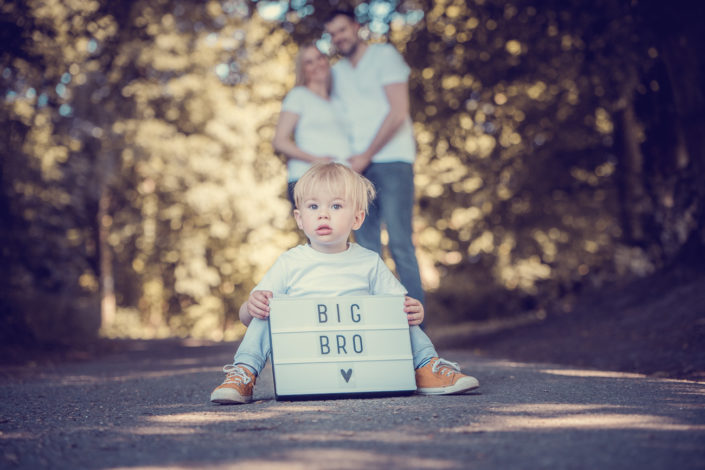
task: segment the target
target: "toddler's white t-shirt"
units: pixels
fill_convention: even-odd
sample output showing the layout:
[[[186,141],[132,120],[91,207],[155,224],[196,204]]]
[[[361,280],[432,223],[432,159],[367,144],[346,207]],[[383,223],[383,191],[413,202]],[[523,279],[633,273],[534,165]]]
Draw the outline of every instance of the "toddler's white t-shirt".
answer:
[[[350,243],[347,251],[331,254],[323,253],[315,250],[309,245],[300,245],[282,254],[253,290],[271,290],[275,297],[329,297],[349,295],[406,295],[406,290],[384,263],[377,253],[362,247],[355,243]]]

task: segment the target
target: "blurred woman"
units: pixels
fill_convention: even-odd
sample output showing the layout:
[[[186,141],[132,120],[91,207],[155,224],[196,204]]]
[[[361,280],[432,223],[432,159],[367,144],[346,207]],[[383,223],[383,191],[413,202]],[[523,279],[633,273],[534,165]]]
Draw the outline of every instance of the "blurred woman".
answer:
[[[287,162],[289,198],[293,205],[293,186],[308,168],[316,162],[337,161],[344,163],[351,154],[349,139],[345,129],[344,114],[338,102],[331,99],[331,72],[328,58],[318,50],[314,43],[309,43],[300,47],[296,62],[296,85],[284,98],[273,141],[274,148],[286,156]]]

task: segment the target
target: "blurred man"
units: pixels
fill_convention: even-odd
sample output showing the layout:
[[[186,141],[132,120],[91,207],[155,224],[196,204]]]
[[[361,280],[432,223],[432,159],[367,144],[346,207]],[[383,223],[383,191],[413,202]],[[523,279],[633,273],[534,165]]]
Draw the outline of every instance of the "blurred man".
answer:
[[[385,223],[389,238],[389,247],[400,279],[410,296],[423,302],[424,297],[415,250],[412,239],[412,219],[414,200],[413,167],[416,153],[409,108],[408,80],[410,69],[398,51],[391,44],[368,44],[358,37],[360,26],[351,12],[336,9],[324,23],[336,50],[342,57],[333,67],[333,96],[344,104],[351,131],[353,156],[348,159],[351,167],[365,176],[375,185],[378,195],[362,227],[356,232],[355,239],[363,246],[381,254],[381,222]]]

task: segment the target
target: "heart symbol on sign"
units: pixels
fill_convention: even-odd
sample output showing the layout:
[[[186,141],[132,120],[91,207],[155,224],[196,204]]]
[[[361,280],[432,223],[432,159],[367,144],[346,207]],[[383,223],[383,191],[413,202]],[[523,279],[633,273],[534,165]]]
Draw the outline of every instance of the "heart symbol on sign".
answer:
[[[349,370],[345,371],[342,369],[340,371],[342,375],[346,382],[346,383],[349,382],[351,376],[353,371],[352,369],[347,369]]]

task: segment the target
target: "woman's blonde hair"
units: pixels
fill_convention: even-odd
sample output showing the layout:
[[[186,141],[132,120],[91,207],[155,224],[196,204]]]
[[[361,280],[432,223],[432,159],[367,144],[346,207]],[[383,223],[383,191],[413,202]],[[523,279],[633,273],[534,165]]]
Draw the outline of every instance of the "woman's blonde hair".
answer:
[[[301,208],[306,197],[311,194],[314,190],[323,186],[329,191],[333,193],[341,191],[346,200],[353,204],[353,211],[363,210],[367,213],[369,205],[374,199],[376,194],[373,184],[366,178],[345,165],[334,162],[315,164],[298,180],[294,188],[294,198],[296,207]]]
[[[320,52],[315,42],[308,42],[300,45],[298,52],[295,63],[295,86],[306,86],[305,79],[303,69],[303,55],[306,50],[310,48],[313,48]],[[330,94],[332,84],[332,80],[330,74],[328,78],[327,89]]]

